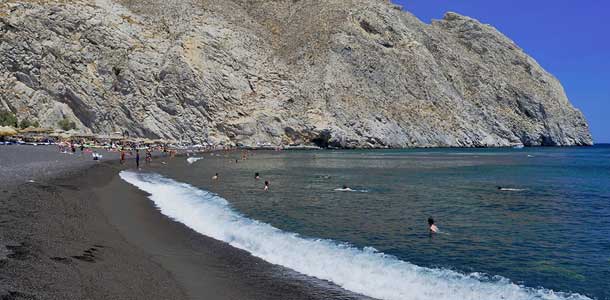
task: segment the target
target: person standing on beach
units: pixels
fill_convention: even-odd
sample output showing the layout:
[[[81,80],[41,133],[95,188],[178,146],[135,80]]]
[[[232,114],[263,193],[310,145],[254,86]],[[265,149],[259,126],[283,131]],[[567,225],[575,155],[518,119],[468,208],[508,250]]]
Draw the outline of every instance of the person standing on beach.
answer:
[[[140,160],[140,156],[139,149],[136,149],[136,165],[138,169],[140,169],[139,164]]]
[[[121,150],[120,153],[120,163],[123,164],[124,164],[125,160],[125,152],[122,148]]]
[[[147,164],[150,164],[152,160],[152,153],[150,149],[147,149],[146,152],[146,157],[145,159]]]

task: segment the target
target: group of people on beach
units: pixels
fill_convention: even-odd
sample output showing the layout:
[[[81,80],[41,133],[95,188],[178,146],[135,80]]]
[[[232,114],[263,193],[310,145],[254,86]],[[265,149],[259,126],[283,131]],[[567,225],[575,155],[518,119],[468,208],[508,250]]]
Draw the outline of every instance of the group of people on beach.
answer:
[[[96,150],[86,146],[85,145],[84,141],[80,141],[77,145],[77,141],[63,141],[65,142],[60,142],[56,144],[59,152],[69,154],[76,154],[78,149],[80,149],[80,156],[91,154],[93,160],[99,160],[103,157]]]
[[[134,154],[130,151],[126,151],[125,149],[121,149],[120,152],[120,164],[124,164],[126,160],[126,155],[128,152],[131,156],[132,155]],[[146,148],[148,149],[145,149],[145,160],[146,164],[150,164],[152,161],[152,151],[150,148]],[[135,152],[135,158],[136,166],[139,170],[140,168],[140,149],[136,149]]]
[[[145,153],[145,162],[148,163],[152,162],[153,151],[157,151],[161,152],[172,157],[176,155],[177,151],[173,149],[168,149],[166,145],[158,145],[143,147],[138,144],[125,142],[127,143],[113,144],[106,148],[109,152],[119,152],[120,162],[121,164],[125,164],[128,155],[135,158],[136,167],[140,169],[140,154],[142,149]],[[56,144],[59,152],[69,154],[76,154],[79,148],[81,155],[90,154],[95,161],[100,160],[103,156],[96,150],[99,146],[88,144],[83,140],[68,140],[59,142]]]

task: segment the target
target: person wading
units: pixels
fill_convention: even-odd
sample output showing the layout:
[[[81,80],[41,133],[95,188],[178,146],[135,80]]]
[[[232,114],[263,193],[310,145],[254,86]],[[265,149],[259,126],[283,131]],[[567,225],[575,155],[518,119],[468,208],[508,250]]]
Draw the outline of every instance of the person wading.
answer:
[[[428,219],[429,230],[430,234],[435,234],[439,232],[438,228],[435,224],[434,218],[430,217]]]

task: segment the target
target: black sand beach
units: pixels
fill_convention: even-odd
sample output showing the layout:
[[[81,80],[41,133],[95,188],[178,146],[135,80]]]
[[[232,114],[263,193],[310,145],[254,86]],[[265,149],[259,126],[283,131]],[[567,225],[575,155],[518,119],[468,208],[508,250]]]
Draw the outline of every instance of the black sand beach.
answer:
[[[329,283],[304,276],[282,267],[272,265],[228,245],[201,235],[159,213],[143,193],[121,180],[117,173],[123,168],[133,168],[136,164],[131,160],[125,166],[106,158],[115,158],[117,154],[106,154],[104,162],[95,162],[86,157],[57,153],[54,147],[9,146],[0,148],[0,165],[2,169],[0,189],[0,299],[364,299]],[[160,168],[162,158],[156,160],[147,168]]]
[[[0,148],[0,159],[2,167],[2,179],[0,199],[0,248],[3,252],[0,268],[0,297],[6,299],[184,299],[184,292],[170,274],[140,250],[128,243],[108,221],[98,206],[99,199],[91,191],[89,184],[103,183],[96,179],[90,180],[90,175],[104,169],[109,172],[116,167],[108,163],[99,164],[84,157],[57,153],[54,147],[9,146]]]

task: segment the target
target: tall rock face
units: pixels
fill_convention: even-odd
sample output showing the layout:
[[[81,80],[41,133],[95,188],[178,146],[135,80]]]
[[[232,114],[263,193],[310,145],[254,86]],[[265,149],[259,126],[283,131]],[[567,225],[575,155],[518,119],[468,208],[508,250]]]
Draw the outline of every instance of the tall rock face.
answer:
[[[196,143],[202,142],[247,145],[313,144],[343,147],[465,147],[525,145],[591,145],[592,141],[586,120],[569,102],[559,82],[509,39],[492,27],[452,12],[429,26],[390,2],[379,0],[191,0],[99,0],[95,1],[23,0],[5,0],[0,5],[0,107],[48,127],[57,127],[57,122],[64,118],[73,119],[82,132],[107,133],[126,130],[136,136],[173,139]]]

